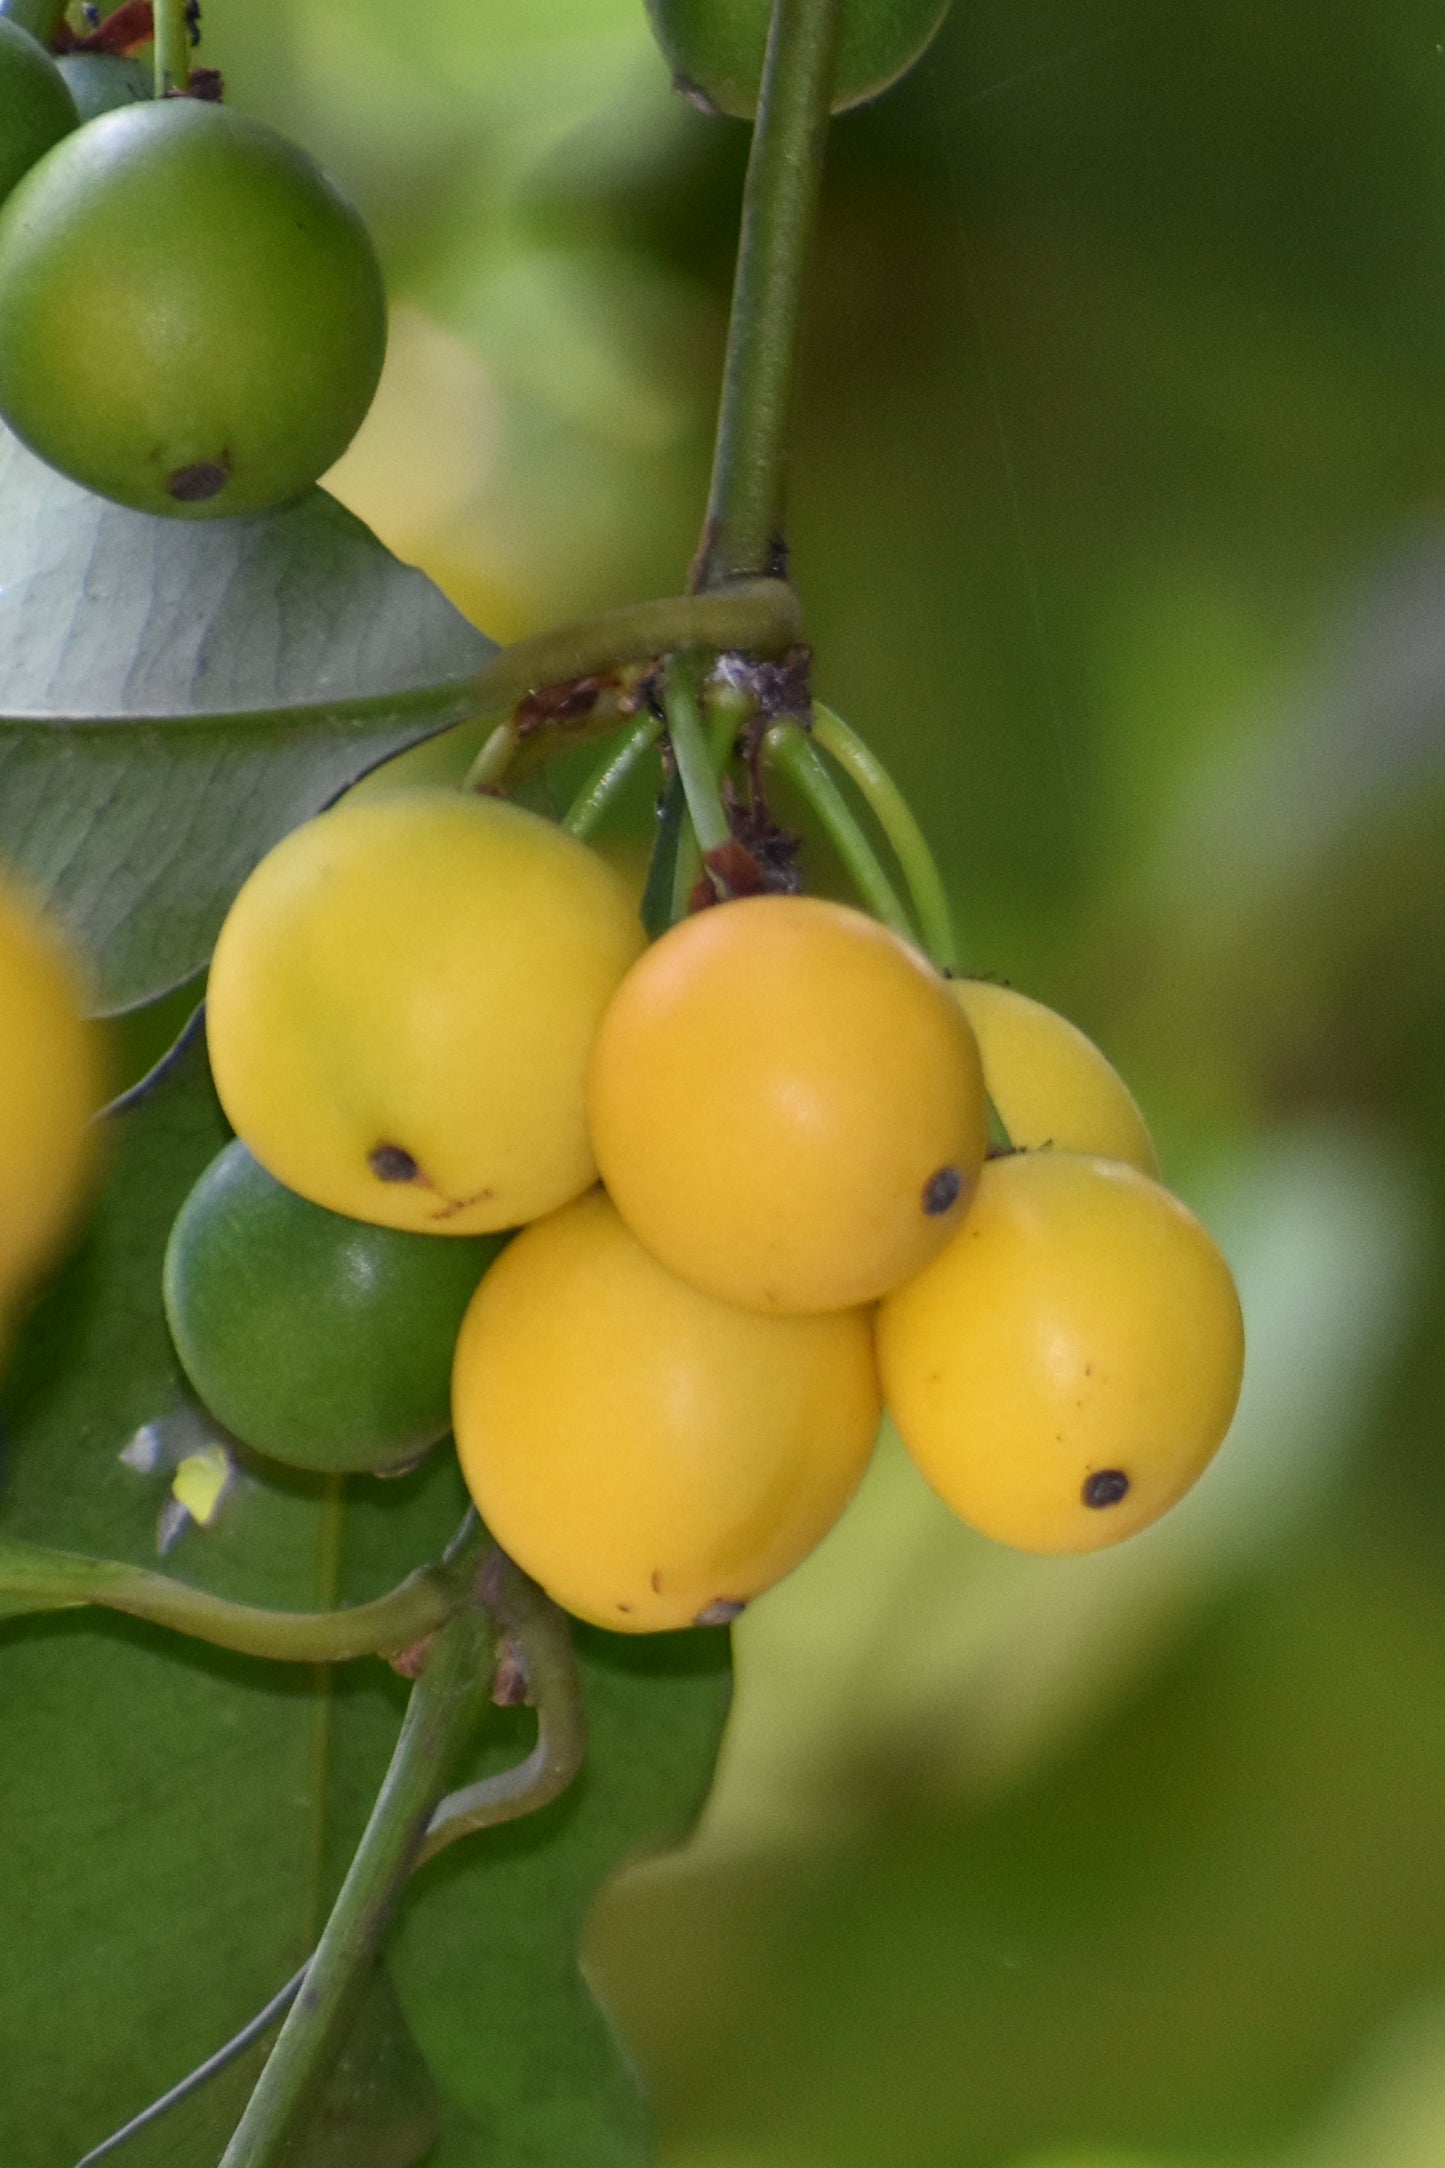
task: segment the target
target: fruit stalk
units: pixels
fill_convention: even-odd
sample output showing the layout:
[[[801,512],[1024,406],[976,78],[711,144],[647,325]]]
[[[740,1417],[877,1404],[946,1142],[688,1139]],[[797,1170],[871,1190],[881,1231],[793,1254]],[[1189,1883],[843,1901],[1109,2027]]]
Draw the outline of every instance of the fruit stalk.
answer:
[[[934,858],[920,824],[899,787],[870,748],[836,713],[815,701],[811,724],[811,738],[841,767],[866,800],[901,866],[924,939],[924,945],[935,967],[949,975],[958,975],[962,966],[951,906]]]
[[[414,1687],[390,1768],[301,1989],[219,2168],[274,2168],[287,2157],[354,2015],[387,1923],[416,1858],[452,1767],[468,1742],[489,1697],[498,1625],[478,1601],[461,1606],[435,1637]]]
[[[188,95],[190,86],[190,39],[186,0],[154,0],[155,41],[154,46],[155,94],[157,98]]]
[[[445,1566],[422,1566],[388,1594],[369,1603],[331,1611],[286,1612],[233,1602],[165,1575],[119,1562],[8,1540],[0,1540],[0,1618],[93,1605],[121,1611],[214,1645],[256,1657],[315,1664],[390,1654],[413,1645],[445,1623],[458,1602],[457,1580]]]
[[[868,911],[905,940],[916,945],[915,928],[862,829],[815,748],[807,731],[795,722],[779,722],[770,728],[763,742],[764,756],[791,779],[820,819]]]
[[[785,564],[783,518],[786,457],[804,278],[820,187],[842,0],[775,0],[745,190],[708,515],[691,583],[701,591],[733,580],[781,572]]]

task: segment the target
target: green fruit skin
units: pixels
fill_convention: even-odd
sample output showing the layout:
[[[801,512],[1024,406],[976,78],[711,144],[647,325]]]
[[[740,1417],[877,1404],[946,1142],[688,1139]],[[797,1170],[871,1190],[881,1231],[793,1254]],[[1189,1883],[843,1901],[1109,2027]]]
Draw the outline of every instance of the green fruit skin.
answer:
[[[66,10],[66,0],[0,0],[0,15],[9,18],[47,47],[59,27]]]
[[[7,15],[0,15],[0,202],[9,196],[22,177],[55,145],[77,127],[79,119],[76,103],[55,62],[31,34]]]
[[[682,87],[700,92],[721,113],[749,119],[756,113],[772,0],[645,0],[655,36]],[[928,46],[947,13],[952,0],[843,0],[832,105],[835,114],[881,94],[913,66]]]
[[[153,95],[153,69],[138,60],[107,54],[83,52],[60,57],[56,64],[73,97],[83,123],[109,111],[149,100]]]
[[[66,138],[24,177],[0,212],[0,415],[38,455],[85,487],[140,510],[194,518],[263,512],[299,497],[343,451],[369,406],[385,353],[385,296],[376,256],[359,215],[303,152],[260,123],[200,100],[169,99],[112,110]]]
[[[291,1467],[324,1472],[383,1471],[412,1462],[448,1432],[452,1352],[464,1312],[485,1270],[506,1243],[504,1235],[442,1239],[357,1222],[307,1202],[274,1181],[237,1139],[214,1159],[185,1200],[173,1226],[163,1267],[163,1296],[173,1341],[190,1382],[220,1424],[245,1444]]]

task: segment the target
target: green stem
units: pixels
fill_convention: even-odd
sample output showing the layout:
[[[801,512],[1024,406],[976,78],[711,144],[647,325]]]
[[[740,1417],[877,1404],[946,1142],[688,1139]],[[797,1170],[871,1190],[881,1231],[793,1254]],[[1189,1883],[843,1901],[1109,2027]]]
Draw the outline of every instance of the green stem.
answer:
[[[187,95],[190,87],[190,40],[186,14],[186,0],[154,0],[154,95],[158,98]]]
[[[507,778],[521,749],[546,739],[557,752],[573,749],[584,736],[575,723],[540,729],[529,736],[518,730],[511,714],[530,694],[686,649],[781,654],[796,641],[802,624],[797,597],[785,581],[762,579],[737,583],[725,594],[690,594],[623,606],[572,626],[549,631],[500,650],[470,682],[474,715],[494,712],[505,719],[486,742],[465,781],[465,788],[495,787]]]
[[[429,1824],[417,1858],[418,1867],[460,1838],[540,1810],[564,1792],[582,1769],[587,1743],[585,1705],[566,1615],[504,1554],[497,1552],[488,1570],[487,1603],[520,1661],[527,1698],[538,1710],[538,1738],[532,1754],[514,1767],[449,1795],[440,1802]]]
[[[730,831],[720,797],[708,739],[702,724],[699,694],[707,659],[697,655],[677,655],[672,660],[663,694],[668,733],[681,782],[693,833],[703,856],[728,842]]]
[[[923,831],[901,790],[865,742],[833,710],[814,702],[811,736],[845,771],[868,803],[902,868],[930,958],[940,971],[957,976],[961,964],[952,911],[936,862]]]
[[[500,650],[472,680],[480,711],[490,706],[500,712],[515,707],[532,692],[685,648],[736,649],[780,654],[795,640],[801,623],[797,599],[785,582],[763,578],[736,586],[725,595],[683,595],[622,606],[577,624],[548,631]]]
[[[489,1609],[520,1654],[529,1697],[537,1707],[538,1737],[534,1751],[518,1764],[444,1797],[434,1812],[415,1855],[413,1871],[459,1838],[530,1815],[553,1802],[580,1773],[586,1749],[586,1723],[579,1679],[566,1619],[512,1563],[498,1554],[490,1573]],[[243,2028],[199,2066],[85,2156],[76,2168],[89,2168],[116,2153],[201,2090],[280,2021],[300,1993],[310,1966],[310,1959]]]
[[[656,940],[673,923],[678,867],[685,832],[690,836],[686,819],[686,805],[679,776],[674,768],[664,787],[654,842],[649,862],[640,915],[648,940]]]
[[[829,834],[857,890],[873,915],[915,947],[917,942],[916,930],[859,822],[834,783],[804,727],[785,721],[772,725],[763,741],[764,756],[787,776],[803,794]]]
[[[489,1698],[496,1623],[478,1603],[461,1606],[436,1635],[414,1687],[390,1768],[304,1981],[219,2168],[277,2168],[290,2151],[361,1999],[387,1922],[416,1860],[450,1770],[464,1749]]]
[[[708,766],[716,794],[735,746],[739,730],[750,711],[747,701],[740,702],[736,693],[729,687],[714,687],[704,695],[703,708],[708,717],[706,725],[706,747]],[[702,869],[702,854],[695,831],[688,821],[678,839],[668,923],[675,923],[689,913],[691,895]]]
[[[656,743],[663,727],[656,716],[649,713],[636,723],[619,747],[609,746],[567,811],[561,825],[573,835],[585,840],[593,834],[613,800],[639,762]]]
[[[412,1646],[443,1625],[457,1605],[463,1577],[460,1567],[449,1565],[421,1567],[389,1593],[369,1603],[334,1611],[292,1613],[235,1603],[146,1569],[32,1545],[0,1538],[0,1617],[95,1605],[116,1610],[244,1654],[293,1662],[328,1663],[370,1655],[391,1655]]]
[[[775,0],[745,189],[707,523],[693,574],[693,586],[704,590],[771,570],[782,561],[786,456],[806,267],[820,187],[842,0]]]

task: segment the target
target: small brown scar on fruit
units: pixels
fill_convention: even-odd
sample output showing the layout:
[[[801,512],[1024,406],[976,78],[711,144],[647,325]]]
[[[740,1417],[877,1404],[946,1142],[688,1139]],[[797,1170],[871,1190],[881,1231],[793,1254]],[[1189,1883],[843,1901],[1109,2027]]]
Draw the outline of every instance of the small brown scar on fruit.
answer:
[[[491,1201],[496,1193],[490,1188],[484,1188],[464,1198],[445,1200],[440,1208],[430,1216],[435,1220],[445,1220],[480,1203]]]
[[[703,1608],[696,1616],[694,1623],[699,1626],[720,1626],[730,1624],[744,1612],[746,1606],[743,1601],[731,1599],[717,1599]]]
[[[231,476],[232,468],[228,455],[223,454],[220,460],[195,462],[177,469],[167,476],[164,485],[167,494],[175,501],[181,503],[203,502],[216,496],[223,490]]]
[[[662,1590],[662,1577],[660,1571],[654,1570],[651,1575],[651,1587],[654,1593],[660,1594]]]
[[[1131,1481],[1125,1471],[1118,1469],[1105,1469],[1090,1473],[1082,1487],[1082,1503],[1093,1509],[1103,1509],[1114,1505],[1121,1501],[1129,1491]]]
[[[930,1216],[941,1216],[950,1210],[958,1200],[962,1187],[962,1179],[959,1169],[951,1165],[946,1165],[936,1170],[923,1185],[921,1201],[923,1211]]]
[[[382,1142],[372,1150],[368,1157],[368,1163],[373,1174],[383,1182],[395,1184],[416,1182],[420,1176],[418,1164],[410,1153],[400,1146]]]

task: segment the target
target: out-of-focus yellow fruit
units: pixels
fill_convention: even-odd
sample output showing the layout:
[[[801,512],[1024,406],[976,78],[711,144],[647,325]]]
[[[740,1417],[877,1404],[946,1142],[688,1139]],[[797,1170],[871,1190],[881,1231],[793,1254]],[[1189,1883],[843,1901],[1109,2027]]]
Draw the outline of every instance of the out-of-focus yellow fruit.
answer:
[[[671,929],[625,978],[598,1033],[589,1082],[589,1113],[598,1164],[619,1212],[638,1238],[673,1271],[718,1299],[772,1314],[821,1312],[869,1302],[915,1273],[946,1244],[968,1207],[987,1140],[983,1079],[972,1031],[943,979],[905,941],[854,909],[812,898],[766,896],[717,906]]]
[[[1015,1148],[1032,1150],[1050,1146],[1122,1161],[1155,1178],[1159,1163],[1143,1115],[1124,1082],[1095,1044],[1063,1015],[1009,987],[982,980],[959,979],[951,985],[975,1032],[989,1094]]]
[[[464,1475],[481,1515],[502,1546],[565,1608],[597,1624],[630,1633],[725,1621],[812,1551],[856,1490],[871,1451],[880,1411],[869,1321],[859,1310],[816,1317],[769,1318],[721,1304],[673,1276],[630,1235],[606,1197],[597,1191],[522,1232],[482,1281],[461,1328],[453,1371],[453,1425]]]
[[[98,1033],[84,1016],[79,983],[69,958],[48,925],[11,884],[0,881],[0,1302],[7,1303],[54,1257],[72,1223],[92,1173],[97,1148],[93,1119],[103,1099],[103,1059]]]
[[[1160,1185],[1123,1164],[1071,1153],[1018,1153],[987,1164],[969,1217],[947,1252],[879,1308],[876,1337],[885,1398],[906,1447],[934,1489],[961,1518],[984,1533],[1024,1550],[1090,1551],[1117,1542],[1156,1520],[1197,1479],[1225,1436],[1239,1393],[1243,1361],[1243,1319],[1229,1267],[1200,1223]]]
[[[343,805],[291,833],[257,867],[236,898],[219,937],[208,986],[207,1026],[215,1083],[228,1117],[255,1157],[282,1184],[337,1213],[409,1230],[464,1236],[511,1227],[556,1208],[596,1178],[585,1118],[585,1067],[602,1012],[644,938],[625,888],[594,853],[548,821],[501,801],[440,789],[420,789]]]

